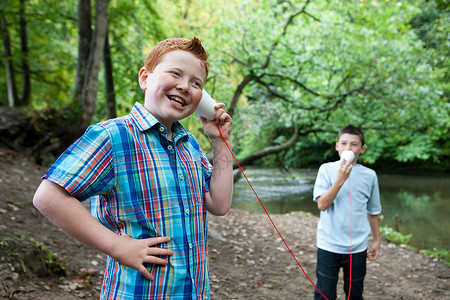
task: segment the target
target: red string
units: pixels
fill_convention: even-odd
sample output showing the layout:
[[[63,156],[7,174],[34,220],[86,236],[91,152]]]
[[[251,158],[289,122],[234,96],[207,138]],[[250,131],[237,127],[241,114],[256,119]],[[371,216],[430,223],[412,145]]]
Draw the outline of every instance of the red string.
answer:
[[[351,192],[350,177],[348,178],[349,186],[349,193],[350,211],[350,266],[349,283],[349,287],[348,296],[347,300],[351,299],[350,298],[351,290],[352,269],[352,209]]]
[[[328,300],[316,286],[312,281],[303,268],[293,253],[288,245],[270,216],[262,202],[251,184],[236,158],[233,153],[222,134],[222,133],[218,124],[217,125],[219,132],[227,147],[245,178],[257,198],[259,202],[273,226],[282,240],[284,244],[298,265],[308,279],[317,291],[327,300]]]

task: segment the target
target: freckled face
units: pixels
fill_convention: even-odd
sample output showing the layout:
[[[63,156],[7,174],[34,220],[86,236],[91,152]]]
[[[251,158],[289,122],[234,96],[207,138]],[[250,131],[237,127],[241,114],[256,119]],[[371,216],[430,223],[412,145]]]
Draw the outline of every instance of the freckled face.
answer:
[[[345,150],[350,150],[355,154],[355,158],[353,162],[356,165],[357,160],[359,155],[365,152],[365,146],[362,146],[361,140],[359,136],[357,135],[349,134],[345,133],[340,136],[338,141],[336,144],[336,149],[338,152],[341,157],[341,153]]]
[[[171,128],[173,122],[180,120],[189,116],[195,111],[201,99],[203,86],[206,79],[206,72],[199,59],[189,52],[179,50],[167,52],[163,57],[151,74],[142,68],[139,73],[139,80],[141,88],[145,91],[145,101],[144,105],[150,113],[162,123],[167,128]]]

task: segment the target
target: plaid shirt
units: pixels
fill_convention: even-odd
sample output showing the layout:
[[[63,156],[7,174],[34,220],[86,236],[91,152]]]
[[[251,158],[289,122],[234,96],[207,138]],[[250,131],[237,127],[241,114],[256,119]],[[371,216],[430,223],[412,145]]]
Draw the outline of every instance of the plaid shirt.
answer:
[[[204,299],[210,296],[207,256],[207,230],[205,194],[208,190],[212,167],[193,136],[185,130],[181,124],[176,122],[173,127],[173,142],[166,138],[167,130],[138,102],[129,115],[90,126],[85,134],[65,151],[43,177],[61,186],[80,201],[90,199],[91,214],[105,226],[117,233],[122,230],[131,237],[138,239],[162,236],[169,236],[172,240],[166,245],[159,245],[173,250],[174,254],[169,259],[169,264],[165,266],[147,264],[148,269],[155,277],[155,281],[149,281],[136,270],[122,265],[108,256],[100,299]]]

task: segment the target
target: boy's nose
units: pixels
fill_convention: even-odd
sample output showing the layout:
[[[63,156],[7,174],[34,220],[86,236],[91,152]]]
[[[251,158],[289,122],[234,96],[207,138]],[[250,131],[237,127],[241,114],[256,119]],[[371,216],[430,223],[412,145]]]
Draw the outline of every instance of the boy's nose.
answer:
[[[187,91],[189,86],[188,82],[186,80],[183,80],[179,81],[176,87],[178,87],[176,88],[183,91]]]

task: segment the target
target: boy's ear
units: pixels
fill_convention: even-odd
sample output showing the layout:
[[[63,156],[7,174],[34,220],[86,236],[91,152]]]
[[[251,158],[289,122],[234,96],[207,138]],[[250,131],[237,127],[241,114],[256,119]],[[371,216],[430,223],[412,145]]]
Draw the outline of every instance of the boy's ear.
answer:
[[[144,67],[140,69],[139,74],[139,84],[141,88],[141,89],[145,91],[147,87],[146,86],[147,72]]]
[[[366,146],[364,145],[361,149],[360,154],[364,153],[366,150]]]

